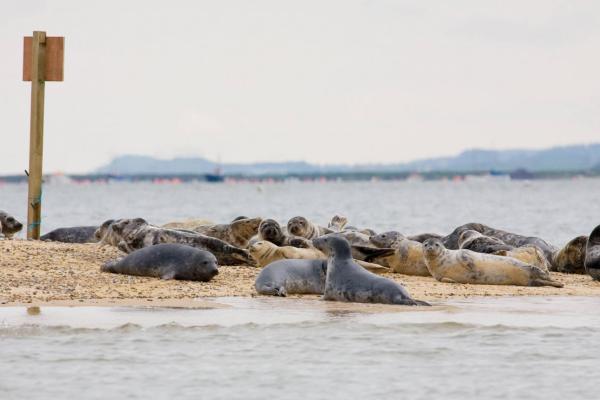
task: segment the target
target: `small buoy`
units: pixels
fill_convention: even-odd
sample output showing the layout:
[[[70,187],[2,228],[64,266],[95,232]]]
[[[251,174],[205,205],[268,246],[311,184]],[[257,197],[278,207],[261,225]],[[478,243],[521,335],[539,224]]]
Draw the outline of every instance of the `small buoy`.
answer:
[[[41,312],[41,310],[39,306],[31,306],[27,307],[27,314],[32,316],[39,315]]]

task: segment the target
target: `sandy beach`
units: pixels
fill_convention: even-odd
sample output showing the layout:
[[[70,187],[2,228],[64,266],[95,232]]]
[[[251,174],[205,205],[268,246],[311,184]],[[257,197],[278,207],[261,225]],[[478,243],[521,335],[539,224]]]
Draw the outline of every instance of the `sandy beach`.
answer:
[[[209,283],[168,280],[112,274],[100,272],[100,267],[104,262],[124,255],[120,251],[112,247],[93,244],[69,244],[20,240],[2,240],[0,244],[1,263],[0,274],[0,304],[5,306],[18,305],[66,305],[70,306],[87,305],[108,306],[121,305],[128,306],[147,305],[202,308],[204,304],[198,298],[233,296],[257,296],[253,283],[260,269],[243,266],[222,266],[218,275]],[[461,297],[488,296],[600,296],[600,283],[592,280],[589,276],[552,273],[554,279],[563,283],[565,288],[451,284],[437,282],[431,277],[419,277],[396,274],[384,274],[389,278],[404,284],[414,298],[432,301]]]

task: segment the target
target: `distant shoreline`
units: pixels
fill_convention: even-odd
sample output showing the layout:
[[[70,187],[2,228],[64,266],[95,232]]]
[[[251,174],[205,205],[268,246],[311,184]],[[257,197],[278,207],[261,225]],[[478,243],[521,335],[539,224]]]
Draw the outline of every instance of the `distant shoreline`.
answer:
[[[48,174],[44,176],[45,182],[101,183],[114,182],[152,182],[156,183],[221,182],[273,182],[296,181],[382,181],[424,181],[447,180],[455,181],[472,180],[547,180],[600,177],[600,170],[570,171],[530,171],[521,169],[513,171],[438,171],[416,172],[346,172],[270,174],[251,175],[233,174],[216,175],[212,174],[95,174]],[[8,175],[0,176],[0,184],[19,183],[27,182],[27,175]]]

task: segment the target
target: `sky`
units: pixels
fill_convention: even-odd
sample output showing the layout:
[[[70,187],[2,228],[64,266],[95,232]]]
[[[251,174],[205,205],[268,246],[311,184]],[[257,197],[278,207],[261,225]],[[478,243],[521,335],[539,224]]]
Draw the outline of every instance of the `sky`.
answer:
[[[283,1],[123,1],[29,0],[4,2],[0,6],[0,174],[21,173],[28,166],[30,83],[21,81],[23,38],[35,30],[45,30],[48,36],[65,36],[65,82],[46,82],[44,153],[44,171],[89,172],[122,154],[141,154],[159,157],[200,156],[223,162],[304,160],[320,164],[390,163],[453,154],[469,148],[544,148],[563,144],[600,142],[600,1],[504,0],[405,1],[401,0]]]

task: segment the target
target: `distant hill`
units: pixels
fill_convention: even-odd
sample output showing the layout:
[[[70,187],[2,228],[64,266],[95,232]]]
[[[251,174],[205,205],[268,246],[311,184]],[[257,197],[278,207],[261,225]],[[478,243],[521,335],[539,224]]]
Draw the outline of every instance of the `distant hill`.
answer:
[[[469,172],[494,170],[499,171],[513,171],[517,169],[525,169],[536,172],[545,171],[582,171],[600,168],[600,143],[589,145],[576,145],[537,150],[491,150],[473,149],[462,152],[456,156],[425,159],[406,163],[390,164],[336,165],[315,165],[300,161],[290,162],[273,162],[242,164],[219,164],[203,158],[177,158],[166,160],[146,156],[132,155],[120,156],[112,160],[109,164],[98,169],[96,173],[125,175],[144,174],[197,174],[212,173],[218,166],[226,174],[260,175],[265,174],[300,174],[346,172],[399,172],[414,171],[418,172],[441,171],[454,171]]]

